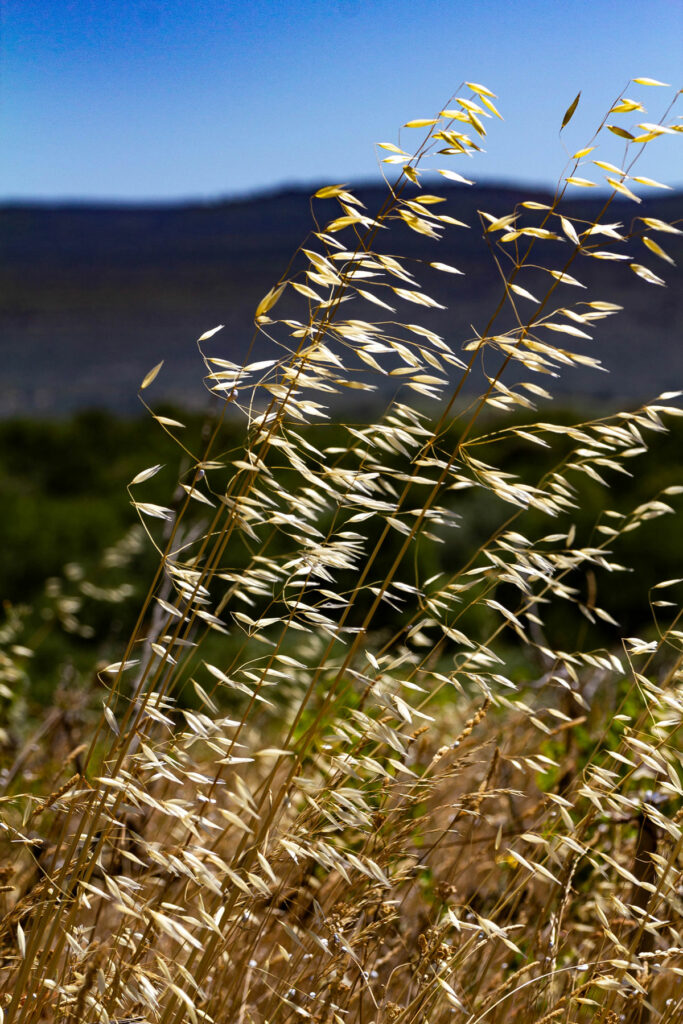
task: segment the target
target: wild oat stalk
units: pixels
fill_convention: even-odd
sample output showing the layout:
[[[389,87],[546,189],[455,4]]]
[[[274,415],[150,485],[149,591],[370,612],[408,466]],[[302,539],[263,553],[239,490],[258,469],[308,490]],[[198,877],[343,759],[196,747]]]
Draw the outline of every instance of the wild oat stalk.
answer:
[[[573,522],[583,476],[599,482],[646,450],[646,434],[680,411],[671,392],[638,409],[575,424],[492,425],[490,411],[529,410],[552,396],[536,381],[599,360],[552,342],[582,340],[619,306],[587,296],[580,277],[587,260],[620,260],[648,284],[665,282],[619,249],[628,238],[670,262],[655,236],[681,232],[673,225],[637,215],[629,229],[606,220],[612,200],[658,184],[633,173],[639,154],[678,124],[641,122],[642,104],[620,94],[592,141],[574,155],[551,204],[523,201],[506,217],[480,211],[476,229],[500,271],[501,297],[487,324],[456,354],[441,334],[403,314],[441,308],[425,282],[450,273],[457,304],[460,269],[435,261],[424,267],[391,252],[411,230],[437,242],[445,231],[464,229],[423,182],[428,172],[467,186],[473,183],[443,164],[478,151],[486,119],[499,116],[489,89],[469,83],[436,117],[407,123],[424,136],[414,153],[383,142],[384,162],[400,169],[381,210],[370,215],[346,185],[323,188],[315,195],[315,230],[255,312],[255,336],[267,336],[272,357],[235,363],[218,354],[219,327],[199,339],[208,389],[224,403],[204,452],[192,458],[175,509],[144,502],[144,484],[161,466],[144,469],[130,484],[131,499],[160,555],[159,567],[122,660],[98,675],[105,709],[87,745],[43,794],[9,794],[1,811],[6,853],[17,867],[2,925],[5,1022],[139,1020],[162,1022],[438,1022],[680,1020],[683,941],[681,934],[681,629],[668,601],[657,602],[657,639],[628,638],[619,652],[554,646],[546,639],[543,610],[562,601],[592,620],[612,618],[576,585],[593,567],[619,572],[612,550],[621,536],[671,509],[674,486],[628,512],[605,509],[591,537],[580,536]],[[401,386],[381,420],[345,424],[345,443],[331,445],[326,419],[336,396],[350,394],[362,402],[373,389],[368,370]],[[432,571],[447,531],[460,528],[468,494],[479,494],[493,532],[460,563]],[[565,212],[566,191],[595,184],[581,176],[588,156],[612,189],[598,217],[587,222]],[[535,480],[522,479],[504,459],[510,439],[558,451],[554,465]],[[626,141],[623,167],[593,158],[605,131]],[[238,415],[245,426],[240,450],[221,451],[223,417]],[[303,312],[275,320],[275,306],[297,299]],[[154,415],[174,438],[182,424]]]

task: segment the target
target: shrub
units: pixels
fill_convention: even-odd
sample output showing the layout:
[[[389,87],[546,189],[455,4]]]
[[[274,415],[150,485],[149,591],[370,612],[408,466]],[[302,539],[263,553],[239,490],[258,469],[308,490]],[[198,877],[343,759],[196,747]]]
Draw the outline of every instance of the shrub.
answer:
[[[546,385],[566,366],[600,364],[579,347],[618,308],[581,288],[581,263],[621,259],[645,286],[664,284],[653,270],[619,251],[628,239],[664,261],[672,224],[636,216],[630,229],[606,220],[611,200],[657,184],[633,172],[639,153],[679,126],[644,121],[640,102],[620,95],[594,139],[573,156],[551,205],[523,201],[505,218],[481,211],[476,229],[501,273],[500,302],[457,354],[433,325],[397,311],[433,312],[428,280],[451,274],[456,302],[460,270],[437,261],[421,267],[391,252],[386,238],[414,232],[433,240],[465,227],[443,209],[427,169],[468,188],[472,182],[443,164],[479,149],[486,119],[499,116],[489,89],[470,83],[437,117],[407,123],[423,137],[413,154],[384,142],[385,162],[399,170],[381,210],[371,214],[340,184],[315,193],[315,230],[255,312],[255,334],[268,337],[272,357],[235,363],[220,355],[218,327],[199,338],[208,389],[224,403],[201,454],[182,445],[178,421],[152,413],[191,459],[173,506],[144,500],[156,464],[131,480],[130,497],[159,556],[158,568],[121,661],[98,672],[101,716],[62,697],[31,793],[19,790],[20,771],[8,772],[2,818],[7,861],[2,974],[6,1021],[349,1021],[434,1022],[678,1020],[681,1013],[680,809],[681,631],[671,596],[681,581],[665,580],[650,595],[656,632],[624,640],[620,649],[583,647],[575,619],[611,621],[594,588],[599,572],[619,586],[618,540],[672,510],[677,484],[630,508],[604,508],[589,532],[577,525],[584,489],[625,471],[679,409],[671,392],[637,409],[575,423],[496,421],[495,416],[549,401]],[[562,212],[566,192],[591,185],[580,166],[591,157],[612,190],[598,219],[586,222]],[[368,371],[401,387],[381,418],[368,423],[356,411],[374,388]],[[509,454],[519,445],[542,446],[555,456],[534,478],[531,460],[523,477]],[[606,131],[626,141],[622,168],[592,157]],[[465,556],[450,563],[438,551],[452,530],[473,537]],[[7,632],[6,690],[25,652]],[[329,404],[346,397],[344,432],[326,425]],[[222,447],[223,423],[244,424],[239,446]],[[304,312],[275,319],[276,304],[295,298]]]

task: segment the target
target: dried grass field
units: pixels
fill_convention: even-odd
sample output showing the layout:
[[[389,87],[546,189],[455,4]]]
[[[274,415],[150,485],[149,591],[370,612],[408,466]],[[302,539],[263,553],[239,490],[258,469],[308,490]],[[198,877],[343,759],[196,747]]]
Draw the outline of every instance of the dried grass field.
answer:
[[[468,169],[500,113],[487,87],[467,82],[437,115],[404,125],[405,146],[379,144],[390,178],[381,208],[369,210],[345,184],[321,188],[312,199],[312,230],[253,313],[255,352],[234,363],[216,326],[198,338],[213,412],[188,424],[153,402],[161,362],[144,375],[139,394],[170,458],[136,469],[127,488],[138,526],[115,540],[115,520],[99,519],[103,553],[87,567],[73,560],[48,580],[37,612],[7,600],[0,630],[0,845],[0,1013],[5,1024],[116,1022],[270,1024],[309,1020],[318,1024],[551,1024],[675,1024],[683,1019],[681,578],[676,559],[682,489],[677,454],[657,458],[683,411],[676,387],[624,411],[603,410],[571,420],[551,412],[554,384],[574,366],[601,372],[599,341],[602,321],[629,314],[596,290],[600,265],[657,298],[675,272],[667,246],[682,233],[678,225],[639,212],[641,191],[666,187],[638,173],[639,154],[680,133],[675,92],[651,79],[635,79],[570,161],[550,202],[523,200],[503,216],[480,207],[469,225],[444,212],[438,181],[477,191]],[[467,292],[467,267],[440,260],[439,241],[466,231],[499,274],[490,314],[454,347],[435,325],[450,312],[433,294]],[[567,211],[567,197],[597,184],[607,189],[603,205],[590,220]],[[620,558],[640,541],[651,554],[634,579]],[[620,166],[601,158],[601,142],[618,137],[625,151]],[[640,610],[617,622],[621,597],[641,587]],[[433,245],[429,261],[406,256],[413,233]],[[95,475],[106,441],[90,419]],[[628,224],[610,217],[616,200],[633,205]],[[375,418],[365,415],[388,385],[392,398]],[[557,122],[568,135],[579,96]],[[72,643],[64,663],[56,635]]]

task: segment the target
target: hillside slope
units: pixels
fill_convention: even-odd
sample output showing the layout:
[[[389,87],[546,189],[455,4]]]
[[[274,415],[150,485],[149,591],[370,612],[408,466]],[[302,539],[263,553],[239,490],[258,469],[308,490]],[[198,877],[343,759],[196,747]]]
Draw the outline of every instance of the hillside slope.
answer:
[[[164,396],[192,405],[204,402],[203,366],[193,342],[203,332],[221,322],[227,327],[220,337],[220,354],[239,362],[251,339],[253,309],[277,279],[312,226],[309,190],[290,190],[204,205],[130,206],[73,206],[17,205],[0,208],[0,351],[4,368],[0,384],[0,414],[59,414],[83,407],[106,407],[123,413],[137,409],[136,388],[147,369],[165,358],[164,372],[155,385],[155,401]],[[611,374],[574,370],[558,385],[561,391],[604,399],[649,397],[665,389],[683,386],[683,349],[680,342],[683,307],[678,270],[665,266],[636,242],[629,251],[670,281],[667,289],[649,286],[618,264],[581,257],[575,269],[594,297],[620,303],[627,312],[602,325],[589,351],[601,359]],[[514,188],[461,187],[448,190],[447,212],[473,226],[472,230],[452,229],[437,246],[401,225],[386,236],[385,251],[406,257],[437,259],[466,270],[466,276],[435,275],[427,290],[449,308],[425,320],[456,347],[484,326],[501,292],[496,271],[478,227],[477,209],[503,215],[521,198],[549,199],[541,194]],[[628,201],[614,203],[607,219],[630,224],[634,216],[648,215],[671,221],[683,218],[683,194],[647,199],[640,207]],[[380,187],[359,187],[356,191],[371,213],[379,208],[386,192]],[[592,218],[604,203],[600,198],[567,203],[569,213]],[[681,239],[668,234],[665,247],[680,263]],[[315,204],[319,217],[335,216],[333,203]],[[282,309],[296,316],[297,306],[284,299]],[[258,355],[272,354],[264,339],[257,346]]]

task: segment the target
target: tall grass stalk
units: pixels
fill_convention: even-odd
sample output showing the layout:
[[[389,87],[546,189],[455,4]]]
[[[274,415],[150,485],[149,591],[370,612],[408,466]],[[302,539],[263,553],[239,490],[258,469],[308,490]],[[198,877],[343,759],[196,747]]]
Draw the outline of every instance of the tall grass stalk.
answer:
[[[382,209],[370,214],[345,185],[322,188],[313,197],[314,231],[256,310],[254,340],[271,355],[236,363],[225,356],[219,327],[199,338],[207,388],[221,402],[201,453],[182,444],[181,424],[150,411],[191,460],[171,505],[145,502],[145,482],[163,468],[152,465],[130,481],[131,499],[160,561],[122,660],[96,676],[101,714],[83,720],[78,746],[57,769],[48,756],[33,792],[9,780],[0,819],[6,861],[0,980],[5,1024],[47,1021],[337,1022],[672,1022],[682,1020],[681,849],[681,633],[674,578],[650,593],[655,632],[601,650],[584,645],[574,610],[588,623],[614,621],[592,586],[596,571],[619,587],[619,538],[674,510],[675,485],[631,509],[606,507],[588,536],[574,525],[584,479],[603,486],[647,451],[647,437],[682,412],[672,391],[641,407],[562,427],[550,419],[522,425],[503,415],[551,401],[546,385],[571,366],[601,366],[582,346],[619,307],[586,293],[580,274],[589,259],[622,261],[635,286],[664,285],[650,258],[671,262],[662,244],[678,227],[638,215],[639,188],[659,186],[636,171],[641,152],[680,130],[668,107],[658,122],[648,122],[640,101],[620,94],[592,139],[571,157],[551,204],[523,201],[505,218],[480,210],[475,230],[500,271],[500,298],[487,323],[453,351],[447,312],[430,294],[429,282],[450,274],[453,307],[468,277],[435,259],[426,266],[395,254],[412,230],[432,241],[469,227],[446,213],[434,181],[474,185],[450,165],[478,155],[487,124],[500,116],[488,88],[468,82],[437,116],[406,124],[421,140],[414,149],[381,143],[383,162],[393,174]],[[604,173],[609,190],[599,217],[587,222],[565,212],[565,199]],[[457,565],[440,557],[439,546],[474,514],[492,526]],[[511,443],[542,447],[551,456],[536,479],[524,479],[507,457]],[[367,422],[374,377],[398,387],[382,417]],[[345,444],[331,444],[327,418],[345,396]],[[615,134],[625,145],[621,167],[600,159],[598,145]],[[611,203],[624,196],[635,203],[631,226],[608,222]],[[244,423],[239,450],[222,448],[225,417]],[[566,628],[551,632],[545,615],[566,606]],[[650,79],[634,79],[633,94],[666,92]],[[625,242],[640,246],[647,263],[624,253]],[[561,131],[570,133],[576,100],[565,113]],[[146,397],[159,366],[141,384]]]

